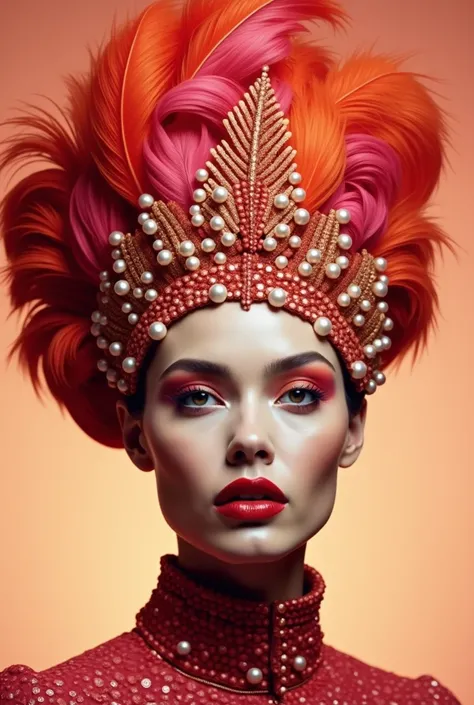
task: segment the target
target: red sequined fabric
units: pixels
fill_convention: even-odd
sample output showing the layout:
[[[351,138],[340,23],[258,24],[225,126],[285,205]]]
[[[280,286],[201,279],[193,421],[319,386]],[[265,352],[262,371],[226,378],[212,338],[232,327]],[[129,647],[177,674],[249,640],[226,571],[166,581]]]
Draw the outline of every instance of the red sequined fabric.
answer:
[[[0,700],[12,705],[91,705],[96,702],[111,705],[217,705],[392,705],[460,705],[455,697],[432,676],[410,679],[369,666],[324,644],[319,622],[319,610],[325,584],[315,569],[305,566],[305,594],[299,599],[268,604],[253,602],[223,595],[197,583],[179,568],[176,557],[168,555],[162,558],[160,577],[149,601],[138,614],[134,629],[59,665],[38,673],[24,665],[11,666],[0,674]]]

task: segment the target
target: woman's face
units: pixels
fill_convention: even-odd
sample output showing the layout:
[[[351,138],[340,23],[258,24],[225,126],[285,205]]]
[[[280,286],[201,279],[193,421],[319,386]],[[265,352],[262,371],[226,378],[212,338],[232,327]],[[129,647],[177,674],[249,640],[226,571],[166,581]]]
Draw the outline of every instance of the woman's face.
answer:
[[[266,304],[255,304],[246,312],[237,303],[228,303],[214,309],[206,308],[188,315],[169,330],[148,371],[145,409],[140,424],[140,454],[128,447],[129,452],[139,467],[155,467],[159,501],[166,521],[179,537],[195,548],[226,562],[265,562],[281,558],[302,545],[322,528],[330,516],[335,498],[338,467],[352,464],[360,451],[363,441],[363,418],[349,419],[341,370],[334,350],[327,341],[318,339],[311,325],[284,311],[273,312]],[[256,500],[246,500],[247,510],[256,509],[256,516],[242,511],[242,501],[217,507],[216,497],[226,485],[239,478],[267,478],[280,489],[286,500],[261,513]],[[253,494],[246,489],[232,494]]]

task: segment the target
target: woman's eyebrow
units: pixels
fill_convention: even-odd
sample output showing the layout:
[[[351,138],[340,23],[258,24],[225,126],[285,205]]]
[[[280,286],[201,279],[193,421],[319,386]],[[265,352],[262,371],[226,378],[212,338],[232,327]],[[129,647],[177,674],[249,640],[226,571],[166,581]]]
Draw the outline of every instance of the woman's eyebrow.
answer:
[[[264,372],[266,377],[275,376],[309,364],[313,362],[322,362],[331,368],[335,372],[335,368],[329,360],[321,354],[315,351],[306,352],[294,355],[281,359],[273,361],[264,367]]]

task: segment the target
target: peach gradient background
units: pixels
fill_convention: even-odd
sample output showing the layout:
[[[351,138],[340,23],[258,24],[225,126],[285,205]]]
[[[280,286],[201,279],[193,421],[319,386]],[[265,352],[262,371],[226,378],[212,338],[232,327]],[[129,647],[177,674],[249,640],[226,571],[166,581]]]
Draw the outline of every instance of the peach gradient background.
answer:
[[[438,272],[443,314],[440,329],[414,373],[407,363],[370,402],[366,450],[357,467],[341,473],[336,510],[327,528],[310,544],[306,558],[324,574],[328,587],[323,616],[327,642],[381,667],[412,676],[430,672],[454,690],[464,705],[474,702],[473,540],[474,536],[472,438],[474,387],[472,344],[474,258],[472,252],[472,184],[474,100],[472,90],[474,4],[469,0],[352,0],[346,3],[354,18],[353,29],[335,38],[323,27],[321,40],[341,53],[372,44],[382,52],[417,52],[407,66],[440,78],[441,104],[453,116],[450,161],[433,209],[462,248],[458,263],[450,256]],[[14,366],[7,370],[4,357],[17,329],[15,320],[6,321],[8,302],[0,292],[0,390],[1,471],[0,476],[0,670],[12,663],[25,663],[42,670],[132,627],[135,613],[154,587],[161,553],[176,550],[174,537],[160,516],[152,476],[136,472],[123,453],[101,448],[83,435],[49,400],[42,406]],[[87,68],[86,44],[94,45],[104,37],[116,10],[119,17],[144,7],[146,2],[129,0],[40,0],[0,0],[0,116],[5,119],[20,100],[34,100],[34,92],[63,101],[62,75]]]

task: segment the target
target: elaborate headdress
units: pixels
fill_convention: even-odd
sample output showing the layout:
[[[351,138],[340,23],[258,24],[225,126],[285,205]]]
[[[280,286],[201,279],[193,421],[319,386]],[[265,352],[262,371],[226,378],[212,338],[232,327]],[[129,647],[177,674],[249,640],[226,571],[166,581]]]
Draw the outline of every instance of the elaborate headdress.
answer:
[[[52,394],[90,436],[109,446],[122,445],[114,406],[119,395],[134,393],[139,369],[151,344],[164,338],[170,325],[194,309],[236,300],[245,308],[260,300],[285,309],[313,325],[317,335],[327,336],[339,353],[357,389],[372,393],[385,379],[382,369],[412,348],[416,354],[425,343],[435,315],[437,300],[431,272],[436,245],[448,244],[448,239],[422,212],[438,180],[442,160],[444,128],[439,109],[415,76],[400,70],[398,61],[368,54],[356,55],[339,67],[326,52],[303,39],[303,20],[325,20],[338,26],[345,16],[332,0],[187,0],[181,8],[172,0],[160,0],[146,9],[138,18],[113,31],[110,41],[93,59],[88,76],[69,80],[70,105],[63,111],[64,124],[38,109],[10,121],[23,131],[6,141],[1,166],[37,157],[50,161],[50,167],[31,174],[18,183],[4,200],[2,216],[13,309],[29,308],[26,321],[14,347],[39,389],[41,367]]]

